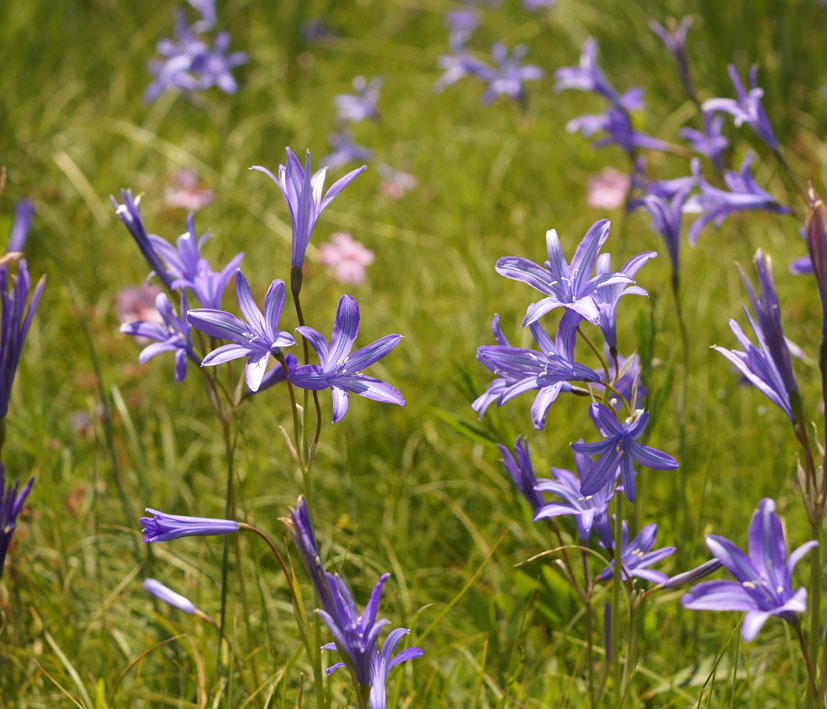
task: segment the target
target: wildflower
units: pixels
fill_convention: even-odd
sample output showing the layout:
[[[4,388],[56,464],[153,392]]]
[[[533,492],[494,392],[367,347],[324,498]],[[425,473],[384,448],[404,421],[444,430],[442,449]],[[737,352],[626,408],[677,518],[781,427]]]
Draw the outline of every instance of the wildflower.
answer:
[[[401,199],[407,191],[411,190],[417,187],[418,183],[414,176],[395,169],[383,163],[378,166],[378,171],[383,180],[380,186],[381,191],[388,197],[395,200]]]
[[[221,310],[207,308],[191,310],[188,316],[190,324],[211,337],[229,340],[228,344],[222,345],[205,356],[201,366],[216,366],[238,358],[248,357],[245,372],[247,385],[254,392],[258,390],[265,375],[271,355],[280,355],[281,348],[295,345],[295,340],[288,332],[277,329],[285,298],[285,286],[283,281],[277,279],[272,282],[265,296],[264,315],[254,301],[247,281],[240,269],[236,274],[235,281],[238,304],[246,323],[229,313]]]
[[[0,579],[2,575],[5,561],[16,527],[16,521],[30,492],[34,482],[33,476],[29,480],[18,493],[20,482],[16,481],[12,486],[11,482],[6,487],[4,465],[0,462]]]
[[[588,231],[578,246],[570,265],[566,262],[556,230],[552,229],[546,232],[546,241],[549,260],[545,262],[545,268],[522,257],[503,257],[496,262],[496,272],[503,276],[526,283],[548,297],[530,305],[523,321],[523,327],[530,324],[555,308],[564,307],[574,311],[594,325],[599,322],[599,311],[591,295],[598,286],[633,282],[628,276],[621,274],[603,274],[592,277],[592,273],[599,250],[609,235],[610,221],[598,220]]]
[[[367,168],[363,166],[349,173],[333,184],[327,192],[322,196],[327,168],[322,168],[311,177],[311,161],[310,154],[308,150],[304,170],[298,159],[288,147],[286,165],[279,165],[278,178],[264,167],[254,165],[251,169],[259,171],[270,177],[280,189],[289,208],[292,227],[292,250],[291,265],[295,268],[300,268],[303,263],[306,250],[314,227],[321,213],[345,187]]]
[[[749,323],[758,342],[757,348],[751,343],[735,320],[729,319],[730,328],[744,351],[731,350],[715,345],[714,349],[726,357],[741,373],[750,382],[782,410],[795,423],[790,397],[798,391],[792,370],[789,347],[783,332],[777,295],[772,278],[770,259],[759,249],[753,261],[759,284],[760,299],[756,294],[750,281],[739,268],[741,278],[748,295],[755,317],[755,321],[745,305],[744,309]]]
[[[354,94],[340,94],[334,97],[334,102],[337,112],[337,121],[345,123],[357,123],[367,118],[378,119],[379,115],[377,105],[381,88],[383,81],[382,77],[375,77],[368,82],[363,76],[358,76],[353,79],[352,85],[354,90]]]
[[[635,498],[635,471],[633,461],[652,469],[663,470],[675,469],[680,466],[672,456],[637,442],[648,424],[649,416],[648,412],[636,412],[635,416],[621,423],[611,408],[596,402],[590,405],[589,414],[604,440],[593,443],[572,443],[571,447],[575,452],[593,456],[599,456],[581,481],[581,488],[584,494],[589,495],[594,494],[605,486],[613,483],[615,476],[619,468],[626,498],[632,503]]]
[[[611,106],[604,113],[583,115],[568,122],[565,129],[569,133],[579,132],[585,137],[589,137],[603,131],[606,135],[593,142],[595,147],[605,147],[611,145],[618,145],[631,156],[640,148],[657,151],[663,151],[668,149],[668,144],[653,137],[635,130],[632,125],[627,109],[616,106]],[[637,90],[633,89],[620,99],[627,102],[627,96]]]
[[[373,151],[366,147],[355,143],[352,133],[348,130],[343,130],[338,133],[328,135],[328,144],[333,148],[333,152],[329,154],[322,159],[322,163],[327,167],[333,169],[340,167],[350,162],[370,162],[373,158]]]
[[[523,9],[531,12],[535,12],[541,10],[552,10],[556,5],[556,0],[523,0]]]
[[[189,536],[208,536],[228,534],[238,531],[238,523],[234,520],[194,517],[178,515],[169,515],[147,507],[146,512],[150,513],[153,517],[142,517],[140,521],[142,525],[143,541],[147,543],[162,542]]]
[[[588,38],[585,42],[582,49],[579,66],[558,69],[555,74],[556,83],[553,89],[557,92],[568,89],[573,89],[595,93],[603,96],[614,104],[619,103],[620,97],[608,81],[597,63],[596,56],[598,46],[595,38]]]
[[[728,140],[722,135],[723,116],[707,111],[703,111],[703,133],[690,128],[682,128],[679,132],[681,136],[689,142],[693,151],[706,157],[712,162],[719,171],[723,171],[723,153],[729,145]]]
[[[479,14],[475,9],[464,7],[447,12],[445,16],[445,21],[450,31],[449,43],[452,48],[457,48],[461,47],[465,44],[479,24]]]
[[[7,252],[22,252],[25,246],[32,219],[35,213],[34,205],[27,199],[22,199],[16,204],[15,216],[9,236],[9,240]]]
[[[692,17],[686,16],[676,25],[671,18],[667,21],[668,29],[655,21],[649,23],[650,28],[661,40],[674,57],[679,69],[681,80],[689,96],[695,96],[691,79],[688,62],[685,51],[686,36],[692,21]]]
[[[533,65],[521,65],[528,48],[522,44],[515,46],[510,56],[503,42],[493,44],[492,57],[498,69],[489,68],[481,77],[487,82],[488,86],[482,97],[483,103],[490,103],[501,94],[522,102],[525,98],[522,82],[539,80],[543,77],[544,73],[540,67]]]
[[[181,303],[181,318],[177,316],[165,293],[159,293],[155,300],[155,307],[162,320],[162,324],[152,320],[122,323],[119,332],[140,338],[154,341],[142,350],[138,359],[139,363],[143,364],[158,354],[165,352],[175,352],[176,381],[182,382],[186,375],[188,358],[198,366],[202,363],[194,350],[190,335],[190,325],[187,318],[187,307],[186,296],[182,294]]]
[[[679,261],[683,207],[691,191],[691,187],[685,187],[669,199],[655,194],[648,194],[637,200],[630,205],[631,209],[643,208],[650,216],[652,230],[660,234],[663,238],[671,261],[673,273],[677,274],[679,270]]]
[[[808,191],[809,210],[806,222],[806,236],[811,270],[815,275],[822,304],[823,316],[822,333],[827,336],[827,209],[821,199],[809,184]]]
[[[505,446],[497,444],[502,456],[502,462],[516,486],[530,504],[535,512],[544,505],[544,500],[536,488],[538,482],[535,476],[529,452],[527,439],[518,435],[514,448],[514,454]]]
[[[339,300],[330,343],[317,330],[307,326],[296,328],[310,343],[320,360],[319,365],[305,365],[298,367],[289,374],[289,380],[298,387],[311,390],[331,389],[333,398],[333,423],[340,421],[348,409],[349,392],[377,401],[405,406],[405,399],[395,387],[378,379],[361,374],[362,370],[379,360],[395,348],[401,339],[401,335],[388,335],[352,353],[352,347],[358,333],[360,319],[358,303],[352,296],[344,295]]]
[[[714,221],[716,228],[720,228],[723,219],[729,215],[740,211],[751,210],[760,210],[782,214],[789,213],[790,209],[778,203],[776,199],[757,185],[752,176],[750,170],[754,155],[750,152],[745,156],[739,172],[725,171],[724,180],[730,191],[723,190],[712,186],[701,176],[698,159],[693,159],[692,168],[697,184],[700,189],[700,194],[693,194],[684,204],[684,212],[702,214],[691,226],[688,233],[689,242],[694,246],[697,242],[698,236],[705,226]]]
[[[319,262],[332,269],[337,280],[342,283],[351,284],[358,284],[364,282],[366,274],[366,267],[374,262],[374,254],[360,243],[353,240],[349,233],[339,232],[331,235],[330,242],[321,243],[320,247]]]
[[[293,354],[285,353],[284,358],[286,366],[286,371],[281,362],[277,362],[265,375],[256,391],[249,389],[247,391],[248,395],[258,394],[287,379],[287,372],[292,371],[299,364],[297,359]]]
[[[639,286],[621,282],[599,286],[595,289],[592,297],[599,312],[598,324],[609,347],[613,350],[617,348],[617,334],[616,313],[620,298],[625,295],[637,295],[648,296],[647,292]],[[633,257],[623,266],[619,273],[628,277],[631,283],[638,270],[650,259],[656,257],[657,253],[653,251],[648,251]],[[596,276],[612,275],[609,254],[601,254],[596,261]]]
[[[590,456],[575,452],[577,476],[567,470],[554,467],[550,469],[556,480],[541,480],[535,486],[535,494],[542,492],[551,492],[563,500],[544,503],[535,510],[534,521],[564,515],[574,515],[581,541],[586,542],[589,538],[595,519],[607,516],[609,502],[619,488],[609,485],[605,486],[592,495],[584,495],[581,489],[580,479],[587,474],[592,464]]]
[[[45,275],[39,279],[32,293],[28,308],[26,306],[31,284],[25,258],[19,261],[16,275],[9,276],[9,264],[17,254],[7,255],[0,260],[0,302],[2,302],[2,313],[0,317],[0,426],[7,413],[13,383],[25,340],[45,287],[46,279]],[[0,433],[0,446],[2,446],[2,433]]]
[[[608,344],[604,343],[604,356],[607,362],[612,360],[616,353],[617,359],[617,363],[615,375],[616,379],[612,386],[619,393],[628,401],[632,403],[634,388],[637,381],[637,395],[639,399],[645,398],[647,389],[639,382],[641,370],[639,354],[635,353],[627,358],[610,350]],[[604,389],[603,383],[599,382],[592,385],[595,392],[600,398]],[[610,393],[610,397],[615,395]]]
[[[369,709],[385,709],[386,703],[386,688],[387,678],[391,669],[405,661],[420,657],[425,653],[421,648],[413,647],[404,649],[395,656],[392,655],[400,639],[411,631],[404,628],[398,628],[391,631],[384,641],[381,651],[371,657],[371,688],[369,696]]]
[[[171,606],[188,614],[193,614],[196,610],[195,605],[183,596],[175,592],[160,582],[152,578],[144,579],[143,585],[146,590],[153,595]]]
[[[195,172],[188,170],[180,170],[175,172],[173,176],[174,186],[165,190],[164,197],[166,204],[171,207],[179,207],[194,212],[212,203],[214,196],[213,190],[198,188],[198,178]]]
[[[491,382],[487,390],[472,403],[472,409],[478,412],[480,420],[490,404],[498,400],[505,389],[519,381],[521,377],[520,373],[513,373],[509,371],[501,371],[501,376]],[[509,342],[502,332],[499,323],[500,315],[495,313],[492,323],[492,330],[496,344],[502,347],[511,347]]]
[[[630,544],[628,540],[629,533],[627,524],[623,520],[622,527],[621,568],[624,579],[630,579],[632,575],[657,584],[663,584],[669,579],[665,574],[646,568],[669,556],[675,551],[675,547],[665,547],[654,551],[650,551],[655,544],[657,532],[657,525],[653,523],[644,527]],[[599,576],[600,580],[607,581],[613,577],[614,571],[614,561],[610,561],[610,566],[603,570]]]
[[[746,92],[734,65],[729,64],[728,71],[736,93],[737,99],[715,98],[705,101],[702,107],[703,111],[728,113],[734,117],[735,125],[740,127],[743,123],[749,125],[771,150],[777,151],[777,142],[762,104],[763,90],[757,86],[757,77],[758,65],[753,65],[749,73],[750,85],[750,92]]]
[[[541,351],[505,346],[482,346],[478,348],[477,359],[485,366],[504,380],[504,386],[497,388],[499,406],[527,391],[539,390],[531,409],[532,420],[536,429],[542,430],[549,409],[560,393],[571,390],[570,381],[599,381],[600,377],[591,369],[574,361],[574,349],[577,326],[581,317],[573,312],[567,312],[561,320],[555,343],[536,321],[530,325],[531,332]]]
[[[788,622],[794,621],[797,613],[805,613],[807,592],[804,587],[793,593],[791,576],[795,566],[819,542],[810,541],[802,545],[787,558],[782,525],[775,511],[775,501],[764,497],[755,512],[750,526],[748,556],[728,540],[716,535],[708,535],[705,542],[711,552],[734,577],[737,581],[708,581],[695,586],[680,601],[685,608],[696,610],[723,610],[746,611],[741,634],[745,641],[753,640],[768,618],[774,614]]]
[[[604,168],[599,174],[589,177],[587,181],[587,205],[595,209],[616,209],[624,205],[630,186],[630,180],[629,176],[612,168]]]
[[[121,196],[124,204],[118,204],[114,197],[110,197],[117,215],[127,228],[149,266],[168,289],[172,290],[172,279],[165,269],[149,235],[146,231],[140,213],[140,197],[134,200],[131,190],[121,190]]]
[[[664,589],[676,589],[705,577],[722,567],[721,561],[716,558],[708,561],[689,571],[670,577],[663,585]]]
[[[470,55],[463,45],[465,40],[452,34],[451,41],[451,53],[439,56],[437,63],[444,73],[434,84],[434,91],[439,92],[467,76],[471,76],[482,79],[490,72],[490,66]]]

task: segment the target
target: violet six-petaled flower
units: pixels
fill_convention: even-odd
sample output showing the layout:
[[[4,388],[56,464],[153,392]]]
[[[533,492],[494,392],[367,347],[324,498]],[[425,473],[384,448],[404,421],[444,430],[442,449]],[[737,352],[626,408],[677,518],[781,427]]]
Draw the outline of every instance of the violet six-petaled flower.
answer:
[[[708,535],[705,540],[709,549],[737,581],[708,581],[695,586],[682,599],[682,605],[687,609],[723,611],[746,611],[741,634],[746,642],[754,639],[767,619],[773,614],[791,623],[798,613],[805,613],[807,592],[804,587],[794,592],[792,588],[792,573],[795,566],[819,542],[811,540],[799,547],[787,558],[783,530],[772,499],[764,498],[755,512],[749,531],[748,556],[727,539],[716,535]]]
[[[152,517],[144,517],[140,519],[144,536],[143,541],[147,543],[162,542],[190,536],[207,536],[222,535],[237,532],[239,528],[238,522],[232,520],[167,514],[147,507],[146,512],[150,513]]]
[[[622,527],[621,568],[624,579],[628,579],[633,576],[658,584],[664,583],[669,579],[665,574],[647,568],[671,555],[675,551],[675,547],[666,547],[652,551],[657,536],[657,525],[653,523],[644,527],[630,544],[628,538],[629,534],[627,524],[623,520]],[[610,580],[614,573],[614,561],[612,560],[609,566],[601,572],[599,578],[604,581]]]
[[[303,389],[314,390],[331,389],[333,398],[333,423],[340,421],[348,409],[349,393],[354,393],[372,400],[405,406],[405,399],[395,387],[378,379],[360,374],[363,370],[386,355],[395,348],[401,339],[401,335],[387,335],[372,343],[351,353],[359,329],[360,317],[358,303],[352,296],[343,295],[339,301],[329,344],[322,334],[310,326],[302,326],[296,329],[311,344],[321,363],[301,366],[289,373],[289,380],[295,385]]]

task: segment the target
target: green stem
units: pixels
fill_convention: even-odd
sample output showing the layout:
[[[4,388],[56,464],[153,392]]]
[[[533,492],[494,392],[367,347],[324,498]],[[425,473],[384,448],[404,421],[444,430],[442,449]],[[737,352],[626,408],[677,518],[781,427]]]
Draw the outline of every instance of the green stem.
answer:
[[[682,353],[682,370],[678,406],[680,473],[680,490],[679,494],[685,538],[692,538],[689,528],[689,515],[687,499],[687,477],[688,473],[686,449],[686,436],[688,389],[688,382],[690,366],[690,351],[688,331],[683,312],[680,294],[680,280],[678,271],[673,269],[671,283],[676,315],[679,323]]]
[[[811,652],[808,652],[807,646],[800,623],[797,619],[793,624],[797,634],[804,661],[806,666],[808,679],[808,695],[814,703],[817,694],[815,677],[813,671],[813,664],[811,658]]]
[[[616,494],[615,499],[614,557],[614,579],[612,589],[612,619],[611,656],[612,673],[615,697],[615,706],[619,708],[622,704],[622,680],[619,654],[620,646],[619,638],[620,626],[620,593],[622,581],[622,494]]]
[[[597,699],[595,693],[595,685],[592,642],[593,638],[593,625],[591,595],[591,587],[588,560],[586,552],[581,550],[581,556],[583,565],[584,583],[586,589],[585,606],[585,623],[586,627],[588,688],[591,709],[596,709],[597,705]]]
[[[820,628],[821,564],[821,548],[820,543],[810,551],[811,573],[808,605],[810,616],[809,657],[805,651],[805,660],[808,664],[808,670],[811,682],[808,688],[808,695],[814,707],[816,697],[815,684],[816,680],[812,675],[812,665],[818,665],[820,640],[821,636]],[[821,521],[812,520],[811,525],[811,538],[820,542],[820,533]],[[803,653],[805,650],[803,643],[803,637],[799,622],[796,629],[799,634]]]

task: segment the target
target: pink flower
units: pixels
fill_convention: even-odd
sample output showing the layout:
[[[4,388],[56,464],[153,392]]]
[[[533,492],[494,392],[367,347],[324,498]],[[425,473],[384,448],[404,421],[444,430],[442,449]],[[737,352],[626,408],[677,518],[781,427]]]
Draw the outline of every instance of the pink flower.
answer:
[[[165,194],[165,200],[168,206],[185,208],[189,212],[194,212],[210,204],[213,200],[214,194],[212,190],[198,188],[198,178],[196,173],[190,170],[178,170],[173,177],[176,186],[166,189]]]
[[[604,168],[600,173],[589,178],[587,184],[588,189],[587,204],[591,207],[597,209],[615,209],[624,205],[630,186],[630,179],[627,175],[612,168]]]
[[[115,307],[118,320],[121,324],[126,323],[145,321],[163,324],[163,320],[155,305],[155,298],[162,291],[156,286],[145,283],[139,286],[130,286],[122,288],[117,294]],[[149,342],[143,338],[138,338],[139,342]]]
[[[402,198],[406,192],[417,187],[418,183],[415,177],[404,172],[396,170],[385,164],[380,164],[378,170],[383,179],[380,185],[380,189],[385,196],[391,199],[398,200]]]
[[[320,245],[319,263],[333,269],[336,279],[342,283],[357,284],[361,283],[366,279],[365,267],[373,263],[374,259],[374,254],[360,243],[353,240],[350,234],[345,232],[339,232],[331,235],[331,240]]]

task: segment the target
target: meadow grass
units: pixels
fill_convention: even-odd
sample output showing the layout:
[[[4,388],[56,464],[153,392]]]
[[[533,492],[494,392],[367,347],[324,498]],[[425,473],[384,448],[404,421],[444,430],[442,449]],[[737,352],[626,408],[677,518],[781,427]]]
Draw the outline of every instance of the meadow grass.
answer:
[[[384,75],[379,122],[356,125],[355,137],[378,158],[417,177],[418,186],[396,202],[383,195],[372,167],[325,212],[313,239],[303,301],[308,321],[327,334],[340,293],[349,292],[361,301],[363,344],[392,331],[406,338],[374,373],[398,386],[408,399],[404,409],[354,399],[345,421],[329,426],[330,397],[323,397],[326,424],[314,474],[314,519],[327,563],[345,572],[362,604],[380,573],[392,571],[380,614],[407,628],[426,655],[392,677],[391,690],[408,707],[541,707],[585,704],[582,609],[548,557],[522,563],[555,543],[545,527],[535,525],[502,466],[493,441],[511,444],[517,432],[529,433],[537,471],[574,464],[567,443],[592,433],[580,400],[556,402],[543,433],[529,431],[528,403],[520,400],[477,419],[469,404],[488,384],[488,374],[473,360],[477,345],[492,343],[489,324],[497,311],[513,344],[529,342],[518,327],[529,289],[496,276],[492,265],[504,254],[543,260],[545,229],[556,227],[568,253],[597,217],[613,219],[608,249],[617,263],[646,248],[662,252],[638,278],[653,296],[623,301],[619,349],[636,350],[635,318],[655,323],[653,391],[681,361],[665,251],[643,214],[600,213],[585,206],[585,179],[606,164],[627,169],[620,149],[594,150],[587,140],[564,133],[566,121],[596,106],[589,96],[551,92],[553,70],[575,63],[585,37],[598,37],[602,65],[616,86],[646,88],[646,130],[670,141],[694,110],[681,94],[671,58],[647,27],[648,20],[694,13],[688,52],[702,97],[731,94],[724,65],[759,63],[769,115],[797,173],[823,184],[825,102],[818,93],[824,74],[825,10],[810,2],[565,2],[542,20],[511,2],[487,10],[473,45],[485,51],[494,40],[529,43],[528,61],[546,69],[546,79],[529,85],[526,110],[503,99],[486,108],[473,80],[433,93],[437,57],[448,48],[442,13],[452,5],[434,0],[330,2],[219,1],[219,24],[232,34],[232,48],[250,53],[234,97],[213,91],[194,101],[168,93],[149,107],[142,100],[154,43],[172,31],[172,5],[160,1],[30,0],[0,7],[0,159],[10,177],[0,200],[1,234],[18,198],[30,195],[38,210],[27,252],[31,272],[49,274],[47,290],[29,336],[9,414],[4,461],[11,476],[38,478],[0,586],[0,706],[240,706],[238,678],[220,685],[214,629],[155,602],[140,585],[147,575],[162,579],[213,616],[220,598],[221,542],[206,538],[150,547],[140,542],[138,518],[145,505],[182,514],[223,516],[225,467],[221,437],[196,370],[179,386],[167,357],[139,367],[135,342],[118,332],[113,300],[121,287],[140,283],[148,270],[107,201],[123,186],[141,192],[148,230],[172,239],[184,230],[185,212],[163,206],[163,193],[176,169],[192,168],[217,196],[196,215],[196,227],[215,236],[204,249],[213,263],[224,263],[238,250],[257,299],[274,277],[288,278],[291,226],[276,187],[249,165],[278,166],[285,146],[321,157],[335,122],[332,100],[357,75]],[[818,350],[820,304],[812,280],[788,275],[787,264],[806,252],[794,218],[750,213],[703,232],[698,248],[682,252],[683,290],[691,343],[685,501],[677,472],[644,471],[632,520],[659,524],[658,542],[679,548],[663,570],[677,572],[707,559],[702,535],[712,531],[744,543],[751,513],[762,496],[775,497],[793,547],[805,541],[809,530],[794,481],[795,444],[784,416],[739,380],[710,344],[733,345],[727,318],[739,317],[742,292],[732,261],[748,262],[759,245],[773,257],[787,335],[811,354]],[[783,623],[771,621],[752,645],[738,641],[736,613],[694,614],[681,610],[676,592],[656,597],[642,618],[641,663],[628,703],[651,706],[793,706],[804,687],[804,669]],[[241,540],[255,644],[248,645],[237,586],[230,585],[229,631],[246,667],[257,665],[260,691],[246,706],[295,706],[303,676],[306,705],[312,676],[295,631],[289,597],[275,563],[255,540]],[[280,521],[301,490],[278,427],[290,421],[285,394],[274,388],[244,414],[236,462],[243,515],[279,539],[286,534]],[[320,241],[345,229],[377,254],[365,284],[343,288],[311,260]],[[650,443],[677,456],[678,431],[672,393],[657,422]],[[297,36],[297,22],[323,12],[337,36],[305,46]],[[796,364],[806,400],[814,411],[819,376],[813,361]],[[757,180],[792,201],[771,158],[757,163]],[[668,176],[684,173],[684,161],[667,157],[654,167]],[[745,129],[736,144],[737,161],[758,140]],[[333,680],[334,705],[346,705],[346,682]]]

